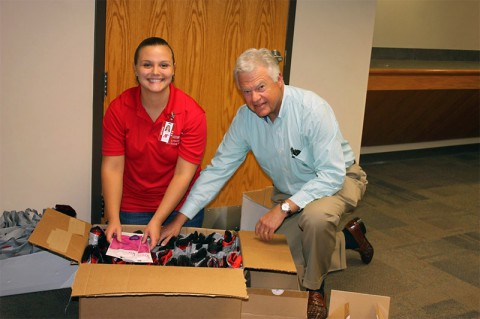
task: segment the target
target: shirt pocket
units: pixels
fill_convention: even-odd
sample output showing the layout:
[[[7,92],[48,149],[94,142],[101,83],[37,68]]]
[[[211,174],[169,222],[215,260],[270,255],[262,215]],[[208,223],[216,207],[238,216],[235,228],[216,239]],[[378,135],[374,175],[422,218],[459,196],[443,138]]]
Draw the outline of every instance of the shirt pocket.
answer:
[[[305,174],[310,174],[315,173],[315,170],[313,166],[313,159],[311,150],[307,148],[302,148],[304,149],[298,150],[291,149],[291,156],[293,161],[294,171],[295,169],[298,173]]]

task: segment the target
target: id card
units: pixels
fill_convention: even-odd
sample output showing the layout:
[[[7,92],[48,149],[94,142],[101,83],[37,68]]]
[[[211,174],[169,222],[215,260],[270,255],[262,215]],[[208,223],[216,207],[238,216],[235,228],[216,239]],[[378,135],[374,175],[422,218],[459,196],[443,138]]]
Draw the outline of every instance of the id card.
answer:
[[[161,139],[159,139],[163,142],[168,143],[172,134],[173,130],[173,123],[171,122],[165,122],[165,125],[161,133]]]

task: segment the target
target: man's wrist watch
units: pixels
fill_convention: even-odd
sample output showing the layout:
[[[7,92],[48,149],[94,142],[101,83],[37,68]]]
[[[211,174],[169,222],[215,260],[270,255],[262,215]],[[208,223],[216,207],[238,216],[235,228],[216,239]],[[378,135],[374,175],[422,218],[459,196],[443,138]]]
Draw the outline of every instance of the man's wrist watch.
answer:
[[[285,216],[289,216],[293,214],[292,209],[291,211],[290,204],[286,201],[282,201],[280,205],[281,211],[283,213],[287,215]]]

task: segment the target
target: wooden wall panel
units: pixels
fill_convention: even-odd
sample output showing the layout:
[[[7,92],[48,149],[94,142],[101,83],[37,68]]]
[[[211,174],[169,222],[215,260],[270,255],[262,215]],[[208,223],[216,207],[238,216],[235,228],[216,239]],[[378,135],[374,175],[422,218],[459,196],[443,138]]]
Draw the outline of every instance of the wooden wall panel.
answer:
[[[475,137],[480,136],[480,90],[388,90],[378,91],[367,91],[366,106],[362,139],[362,146],[375,146],[434,141]]]
[[[476,137],[480,136],[480,71],[474,63],[457,64],[460,68],[452,68],[452,63],[437,61],[427,61],[423,64],[417,61],[417,68],[409,68],[394,67],[386,68],[375,68],[370,69],[362,138],[362,146],[376,146],[436,141]],[[403,61],[396,62],[400,65]]]
[[[109,102],[127,88],[136,85],[133,70],[133,62],[134,50],[143,39],[150,36],[160,36],[167,40],[173,48],[176,61],[175,85],[197,100],[206,111],[208,128],[207,147],[202,167],[210,162],[234,115],[243,101],[234,84],[232,72],[236,59],[241,52],[252,47],[266,47],[284,52],[286,37],[289,1],[285,0],[137,0],[107,0],[106,47],[105,63],[108,74],[108,93],[106,97],[104,109],[108,107]],[[210,207],[228,206],[241,204],[242,192],[271,185],[271,181],[266,177],[250,153],[244,164],[228,183]]]

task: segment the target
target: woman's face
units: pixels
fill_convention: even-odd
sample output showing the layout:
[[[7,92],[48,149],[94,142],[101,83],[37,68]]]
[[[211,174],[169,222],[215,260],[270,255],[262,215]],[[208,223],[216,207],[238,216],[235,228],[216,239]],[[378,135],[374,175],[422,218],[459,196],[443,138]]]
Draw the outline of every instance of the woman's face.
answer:
[[[146,90],[155,93],[160,93],[168,89],[169,84],[171,83],[174,75],[174,67],[172,53],[169,47],[164,45],[149,45],[151,46],[146,46],[140,49],[137,62],[134,68],[138,81],[142,88],[142,90]]]

